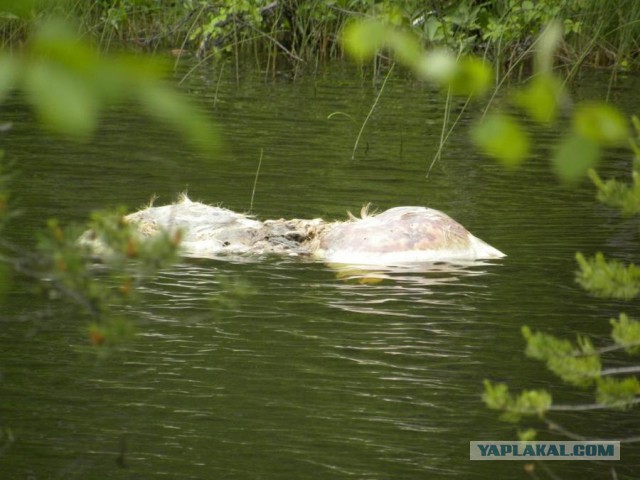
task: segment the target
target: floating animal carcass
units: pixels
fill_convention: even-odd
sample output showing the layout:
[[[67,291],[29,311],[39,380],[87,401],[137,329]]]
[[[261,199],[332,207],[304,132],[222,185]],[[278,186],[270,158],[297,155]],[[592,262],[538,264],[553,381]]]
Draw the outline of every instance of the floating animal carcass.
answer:
[[[317,257],[331,263],[381,264],[382,265],[408,263],[446,261],[479,260],[505,257],[505,254],[476,237],[449,216],[437,210],[424,207],[405,206],[393,208],[378,214],[369,216],[365,214],[360,219],[354,218],[350,221],[332,223],[320,236],[318,248],[312,252]]]
[[[349,220],[330,222],[320,219],[267,220],[263,221],[219,207],[191,201],[184,195],[177,203],[158,207],[151,206],[129,215],[124,218],[136,227],[141,236],[150,237],[161,232],[181,232],[181,247],[184,255],[199,257],[218,257],[227,254],[276,254],[317,258],[328,263],[386,265],[422,262],[453,261],[469,261],[504,257],[503,253],[473,235],[453,219],[440,211],[423,207],[395,207],[378,214],[370,214],[363,208],[361,219],[351,215]]]

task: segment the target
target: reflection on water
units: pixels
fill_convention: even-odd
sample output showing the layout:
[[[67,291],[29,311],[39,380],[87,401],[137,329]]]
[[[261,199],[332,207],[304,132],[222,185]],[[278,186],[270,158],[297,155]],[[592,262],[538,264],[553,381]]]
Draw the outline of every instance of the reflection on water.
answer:
[[[617,220],[610,211],[593,203],[593,190],[587,183],[571,190],[559,188],[549,173],[546,145],[553,140],[553,130],[541,136],[541,153],[513,174],[470,151],[466,130],[475,112],[462,119],[427,182],[424,176],[439,142],[443,101],[427,87],[401,78],[391,79],[366,128],[354,163],[350,156],[360,123],[327,116],[337,110],[362,120],[378,91],[352,71],[334,67],[294,83],[247,75],[239,82],[223,73],[216,91],[207,90],[206,72],[189,80],[205,106],[212,106],[227,139],[227,151],[212,160],[186,151],[174,138],[122,105],[119,116],[105,117],[99,137],[92,144],[74,145],[52,139],[33,129],[30,116],[18,103],[9,103],[4,113],[16,126],[3,147],[19,166],[13,189],[24,213],[8,234],[27,247],[49,216],[64,222],[83,220],[91,210],[125,203],[134,210],[156,192],[167,203],[187,187],[191,198],[245,212],[249,207],[261,148],[264,158],[255,193],[255,214],[261,218],[344,218],[346,212],[369,202],[382,209],[402,205],[424,205],[442,210],[509,256],[496,262],[463,265],[429,264],[393,268],[339,267],[291,258],[185,259],[144,286],[140,303],[122,311],[136,320],[138,334],[125,350],[102,360],[86,353],[86,324],[77,311],[57,301],[42,300],[27,291],[8,296],[0,314],[1,427],[16,440],[0,452],[2,478],[40,478],[323,479],[522,478],[522,466],[509,462],[469,463],[468,441],[514,438],[514,426],[501,423],[480,402],[482,378],[508,381],[514,388],[551,386],[555,394],[591,403],[590,392],[566,390],[537,363],[524,357],[520,329],[523,324],[571,337],[587,330],[607,335],[607,319],[623,306],[586,297],[573,281],[574,252],[606,249],[619,258],[638,261],[636,226]],[[627,417],[614,412],[588,418],[602,436],[631,435]],[[629,446],[616,466],[620,474],[638,472],[640,453]],[[585,478],[584,471],[601,477],[599,467],[562,465],[560,478]],[[638,109],[635,80],[620,93],[628,107]],[[610,176],[626,174],[624,157],[604,166]],[[555,419],[564,425],[584,425],[584,419],[568,416]],[[608,77],[591,81],[593,88],[607,87]]]
[[[489,274],[489,269],[498,262],[475,261],[462,263],[420,263],[408,265],[383,267],[373,266],[330,265],[336,276],[342,283],[335,286],[337,293],[328,300],[329,305],[349,311],[366,314],[417,317],[421,315],[420,310],[413,312],[417,307],[454,305],[456,301],[456,297],[440,298],[435,292],[434,287],[455,284],[460,287],[470,287],[469,283],[464,283],[466,277],[474,277]]]

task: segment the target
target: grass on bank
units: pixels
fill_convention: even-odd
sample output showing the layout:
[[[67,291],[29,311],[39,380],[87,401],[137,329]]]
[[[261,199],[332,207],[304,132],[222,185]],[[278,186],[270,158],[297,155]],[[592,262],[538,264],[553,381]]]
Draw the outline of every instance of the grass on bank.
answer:
[[[374,17],[417,34],[426,48],[445,46],[458,52],[479,54],[492,62],[497,73],[520,72],[513,64],[526,65],[531,45],[544,26],[553,20],[559,20],[564,29],[564,41],[559,58],[570,68],[576,69],[584,65],[630,70],[640,67],[640,3],[635,0],[498,0],[484,2],[473,0],[435,0],[428,2],[415,0],[383,1],[357,0],[310,1],[288,0],[92,0],[0,0],[0,38],[5,47],[18,47],[28,38],[31,27],[51,15],[62,16],[75,22],[83,35],[91,37],[104,50],[122,47],[147,51],[172,52],[177,55],[197,55],[202,58],[214,56],[255,54],[260,58],[267,58],[271,66],[279,57],[295,63],[338,57],[343,54],[338,39],[346,23],[354,19]]]

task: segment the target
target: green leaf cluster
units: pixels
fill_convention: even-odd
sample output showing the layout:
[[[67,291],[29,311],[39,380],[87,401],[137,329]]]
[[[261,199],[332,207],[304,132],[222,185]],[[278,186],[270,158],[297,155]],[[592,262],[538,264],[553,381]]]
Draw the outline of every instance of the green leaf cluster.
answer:
[[[270,3],[265,0],[236,0],[232,2],[223,2],[212,9],[211,2],[202,1],[196,2],[202,10],[204,17],[190,35],[190,40],[197,40],[201,42],[206,42],[212,39],[214,44],[221,45],[221,51],[231,51],[233,47],[233,42],[226,42],[225,39],[234,37],[237,33],[237,24],[250,25],[255,31],[259,31],[263,21],[260,9]]]
[[[640,392],[640,383],[637,377],[631,376],[620,380],[610,377],[605,377],[599,378],[597,382],[596,397],[597,402],[610,408],[625,410],[631,408]]]
[[[27,17],[31,15],[37,6],[40,0],[0,0],[0,12],[5,15],[15,17]]]
[[[485,378],[484,383],[484,391],[482,398],[488,408],[502,411],[501,419],[510,422],[517,422],[524,416],[536,415],[541,418],[548,411],[552,404],[552,397],[550,393],[545,390],[527,390],[523,391],[517,396],[511,394],[507,385],[503,383],[493,383]]]
[[[180,231],[172,233],[161,231],[150,237],[144,237],[139,233],[138,228],[127,221],[124,217],[124,209],[121,208],[114,212],[95,212],[91,214],[90,230],[82,235],[80,239],[80,246],[91,249],[98,245],[101,250],[105,252],[107,257],[112,265],[124,266],[131,260],[135,260],[138,269],[143,271],[148,270],[154,271],[164,266],[164,261],[173,262],[176,258],[177,252],[181,239]]]
[[[629,318],[626,314],[621,313],[618,319],[611,319],[610,322],[613,328],[611,336],[615,343],[626,350],[630,354],[640,354],[640,322]]]
[[[509,0],[500,2],[486,2],[482,3],[469,1],[441,2],[437,9],[423,16],[425,10],[407,9],[413,13],[410,17],[423,19],[422,23],[414,21],[414,30],[431,43],[453,47],[457,50],[467,52],[477,48],[480,42],[485,49],[499,57],[501,53],[506,56],[504,52],[511,50],[511,46],[532,39],[551,22],[564,16],[563,26],[567,34],[573,35],[581,31],[582,21],[573,18],[576,9],[573,2],[559,2],[555,0],[541,0],[533,1]],[[403,2],[409,5],[413,3],[417,6],[420,2]]]
[[[629,142],[634,155],[634,160],[631,175],[631,183],[626,183],[616,179],[603,180],[593,169],[588,172],[590,177],[597,189],[597,197],[600,202],[604,204],[619,209],[624,215],[636,215],[640,214],[640,149],[637,144],[640,137],[640,120],[634,115],[631,120],[635,130],[635,137],[630,138]]]
[[[617,260],[606,260],[602,253],[597,253],[594,257],[586,258],[583,254],[578,252],[576,258],[580,269],[576,273],[576,280],[583,288],[596,297],[605,298],[612,298],[626,300],[631,300],[640,294],[640,268],[632,264],[627,265]]]
[[[511,0],[505,2],[504,9],[501,16],[493,16],[489,18],[487,26],[483,35],[483,39],[495,42],[507,42],[512,41],[525,35],[531,36],[535,36],[538,31],[559,17],[562,7],[559,2],[552,0],[530,1]]]
[[[613,350],[612,348],[597,350],[588,337],[578,336],[576,344],[542,332],[533,332],[525,325],[521,330],[527,343],[525,354],[530,358],[545,362],[548,369],[568,383],[580,387],[595,386],[595,398],[597,406],[623,410],[630,408],[637,403],[640,395],[640,382],[636,376],[630,376],[620,379],[614,377],[621,373],[628,373],[630,369],[602,369],[601,356],[603,352]],[[488,408],[502,411],[501,420],[516,422],[526,415],[537,414],[541,416],[547,411],[553,409],[550,394],[545,390],[526,390],[516,396],[510,393],[507,385],[502,383],[494,384],[485,379],[483,399]],[[611,320],[612,329],[611,336],[616,345],[631,354],[640,354],[640,322],[631,319],[622,313],[619,318]],[[522,434],[530,436],[531,432]]]
[[[136,290],[147,278],[176,260],[180,241],[180,233],[160,233],[150,238],[142,238],[138,230],[124,219],[121,211],[111,212],[97,212],[92,215],[91,229],[79,238],[77,228],[63,228],[56,219],[48,220],[47,231],[40,236],[37,252],[29,262],[22,265],[21,270],[40,280],[42,286],[50,295],[67,299],[83,307],[93,321],[89,329],[89,341],[95,346],[113,346],[132,335],[134,329],[131,320],[117,313],[117,307],[135,300]],[[100,267],[91,260],[96,245],[103,247]]]
[[[585,337],[578,337],[576,346],[567,340],[559,339],[551,335],[540,332],[532,333],[529,327],[524,326],[521,331],[527,343],[525,354],[529,357],[545,362],[548,368],[566,382],[578,386],[589,386],[599,377],[602,367],[600,358],[589,339]]]
[[[593,169],[588,172],[589,176],[598,190],[597,197],[600,202],[606,205],[617,208],[625,215],[636,215],[640,214],[640,173],[634,169],[632,173],[632,183],[628,184],[615,179],[611,179],[603,181],[597,173]]]
[[[537,434],[537,430],[536,430],[532,428],[527,428],[529,429],[522,430],[518,430],[517,434],[520,441],[532,441],[536,440]]]

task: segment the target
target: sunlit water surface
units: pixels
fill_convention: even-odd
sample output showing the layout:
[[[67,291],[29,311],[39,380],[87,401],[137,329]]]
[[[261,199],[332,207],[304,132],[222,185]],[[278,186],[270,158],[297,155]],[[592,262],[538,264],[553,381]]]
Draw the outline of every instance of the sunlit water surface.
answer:
[[[15,163],[14,199],[23,212],[9,234],[20,245],[31,246],[47,218],[56,217],[65,224],[84,221],[92,210],[125,204],[135,209],[156,193],[163,204],[185,190],[194,199],[247,212],[253,195],[253,213],[260,218],[343,218],[369,201],[379,209],[402,205],[425,205],[445,211],[483,239],[508,254],[505,259],[474,265],[421,265],[410,268],[347,269],[294,258],[184,259],[145,285],[140,304],[127,308],[137,325],[137,336],[121,351],[102,358],[88,349],[87,324],[76,308],[14,288],[3,306],[0,338],[1,478],[362,479],[525,478],[522,462],[469,462],[469,440],[516,439],[515,428],[484,407],[480,399],[483,378],[508,382],[515,389],[549,387],[559,402],[592,403],[591,393],[565,387],[541,366],[524,356],[520,327],[525,324],[567,337],[586,331],[604,342],[609,318],[623,308],[632,314],[637,307],[591,299],[573,282],[574,252],[605,250],[617,258],[637,261],[638,226],[595,202],[592,187],[586,183],[572,189],[558,187],[547,162],[556,131],[539,131],[536,154],[522,169],[511,173],[477,154],[468,142],[468,127],[481,110],[473,106],[464,114],[427,179],[441,134],[443,99],[428,87],[402,77],[391,78],[351,160],[355,137],[381,85],[346,65],[333,65],[294,81],[284,75],[274,78],[250,67],[237,72],[221,66],[197,70],[182,85],[218,120],[226,147],[211,159],[192,152],[166,129],[136,114],[132,106],[120,106],[107,113],[95,141],[79,146],[42,133],[34,127],[32,115],[15,99],[2,114],[15,125],[2,144]],[[555,415],[554,419],[581,434],[616,438],[638,435],[628,414]],[[611,478],[606,465],[564,461],[552,468],[564,478]],[[611,98],[630,113],[639,111],[636,79],[621,79]],[[608,77],[592,76],[582,79],[575,95],[601,99],[606,93]],[[639,449],[626,446],[615,466],[622,479],[638,473]],[[603,169],[607,175],[626,175],[628,153],[613,152]],[[253,188],[261,152],[263,159],[254,193]]]

